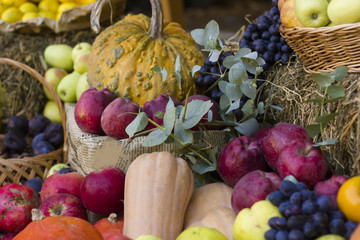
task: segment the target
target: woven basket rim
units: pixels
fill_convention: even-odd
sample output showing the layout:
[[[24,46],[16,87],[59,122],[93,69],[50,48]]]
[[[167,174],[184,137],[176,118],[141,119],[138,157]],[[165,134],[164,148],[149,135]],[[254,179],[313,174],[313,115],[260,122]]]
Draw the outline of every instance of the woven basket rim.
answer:
[[[282,25],[280,25],[280,31],[289,32],[307,32],[312,33],[325,32],[329,32],[349,29],[360,28],[360,22],[355,23],[341,24],[332,26],[314,27],[298,27],[288,28]]]

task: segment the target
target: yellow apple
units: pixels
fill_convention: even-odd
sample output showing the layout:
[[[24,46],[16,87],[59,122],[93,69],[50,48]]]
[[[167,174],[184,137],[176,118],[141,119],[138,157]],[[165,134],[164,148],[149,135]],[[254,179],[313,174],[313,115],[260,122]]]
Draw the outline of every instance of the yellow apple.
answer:
[[[91,51],[89,51],[87,52],[81,53],[81,54],[77,56],[74,62],[74,71],[78,72],[78,73],[82,74],[88,71],[88,63],[90,59]]]
[[[61,123],[62,121],[59,109],[55,102],[53,101],[48,101],[45,105],[43,112],[43,115],[48,118],[51,122],[56,123]]]
[[[296,0],[284,0],[278,3],[281,4],[280,18],[283,26],[289,28],[298,27],[302,27],[301,23],[298,20],[295,15],[294,9],[295,3]]]
[[[328,1],[329,0],[296,0],[295,2],[294,11],[297,18],[301,24],[305,27],[319,27],[326,26],[329,22],[330,21],[327,13]]]
[[[207,227],[190,227],[182,232],[176,239],[177,240],[228,240],[221,232],[216,229]]]
[[[265,240],[264,235],[266,231],[270,229],[270,227],[268,224],[268,220],[273,217],[282,217],[277,207],[268,201],[266,200],[260,200],[252,205],[251,208],[245,208],[240,211],[237,216],[234,223],[233,230],[233,240]]]
[[[67,73],[64,69],[58,68],[50,68],[45,72],[44,77],[44,78],[54,90],[56,92],[58,84],[60,83],[61,79],[67,75]],[[45,95],[49,100],[53,100],[52,96],[50,94],[47,89],[44,88],[46,87],[43,87]]]
[[[345,238],[341,236],[333,234],[326,234],[328,235],[324,235],[315,239],[316,240],[345,240]]]
[[[77,44],[76,44],[73,49],[72,52],[72,58],[74,62],[78,56],[83,54],[84,53],[88,52],[92,50],[92,45],[90,43],[86,42],[81,42]]]
[[[73,71],[73,72],[65,76],[60,82],[57,88],[57,93],[60,99],[65,102],[76,102],[76,90],[78,82],[81,76],[81,74],[80,74],[75,71]]]
[[[327,13],[331,21],[336,25],[343,24],[360,22],[360,1],[358,0],[332,0],[329,4],[328,6]]]
[[[76,90],[76,97],[77,101],[78,101],[80,97],[83,92],[90,88],[87,78],[87,72],[86,72],[82,74],[78,82]]]
[[[142,235],[141,235],[134,240],[163,240],[160,238],[152,235],[144,234]]]
[[[72,49],[73,48],[66,44],[53,44],[48,46],[47,46],[44,52],[44,56],[45,60],[50,66],[58,68],[61,68],[69,72],[73,70]]]

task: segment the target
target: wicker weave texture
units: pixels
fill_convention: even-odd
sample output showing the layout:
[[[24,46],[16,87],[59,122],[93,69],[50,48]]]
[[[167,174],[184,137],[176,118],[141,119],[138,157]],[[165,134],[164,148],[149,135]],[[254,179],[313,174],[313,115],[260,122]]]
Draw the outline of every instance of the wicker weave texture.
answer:
[[[309,73],[332,72],[337,66],[347,66],[350,72],[360,72],[360,23],[356,23],[354,24],[346,24],[329,27],[309,28],[287,28],[280,26],[280,32],[290,46],[303,62],[304,70]]]
[[[64,131],[64,143],[62,148],[46,154],[37,155],[32,157],[19,158],[15,158],[5,159],[0,157],[0,186],[1,186],[7,183],[20,183],[25,180],[35,177],[45,178],[49,170],[54,164],[58,163],[67,162],[67,156],[68,142],[66,128],[66,117],[63,104],[58,97],[54,90],[37,71],[26,65],[17,61],[6,58],[0,58],[0,64],[4,64],[16,67],[23,70],[32,76],[40,82],[49,92],[53,98],[58,107],[60,111],[61,118]]]

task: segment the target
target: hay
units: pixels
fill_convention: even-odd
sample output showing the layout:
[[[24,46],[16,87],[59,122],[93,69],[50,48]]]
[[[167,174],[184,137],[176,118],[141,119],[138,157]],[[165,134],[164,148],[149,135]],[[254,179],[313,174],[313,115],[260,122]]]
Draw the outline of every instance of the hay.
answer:
[[[266,118],[279,122],[288,122],[304,126],[315,123],[315,119],[319,115],[320,105],[316,103],[305,103],[306,100],[322,97],[322,92],[317,84],[312,80],[311,75],[304,71],[301,61],[294,56],[287,65],[278,64],[274,65],[268,73],[266,81],[262,89],[262,94],[266,107]],[[334,146],[327,146],[323,148],[327,154],[330,165],[336,173],[352,176],[360,174],[360,119],[359,115],[360,111],[360,73],[353,73],[348,75],[339,83],[345,90],[345,98],[335,103],[325,104],[324,114],[334,112],[338,112],[337,117],[331,121],[323,132],[322,136],[324,140],[335,138],[338,140]],[[281,111],[277,110],[271,107],[271,105],[280,106],[283,110]],[[321,135],[315,141],[317,142],[322,141]]]

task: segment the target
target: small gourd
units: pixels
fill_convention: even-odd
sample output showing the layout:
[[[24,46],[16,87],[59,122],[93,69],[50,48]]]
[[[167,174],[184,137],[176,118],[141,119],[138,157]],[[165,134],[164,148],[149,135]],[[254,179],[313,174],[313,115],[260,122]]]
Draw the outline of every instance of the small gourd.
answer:
[[[108,218],[105,218],[101,219],[92,225],[97,228],[104,238],[105,238],[112,234],[122,234],[123,232],[123,228],[124,224],[123,217],[118,217],[117,214],[113,213],[111,213]]]
[[[13,240],[55,240],[64,240],[62,239],[71,240],[103,240],[101,233],[92,225],[87,221],[80,218],[65,216],[53,216],[45,217],[42,212],[37,209],[32,209],[32,221],[27,227],[17,234]]]
[[[145,153],[136,158],[130,165],[126,173],[124,207],[124,235],[134,239],[144,234],[153,235],[164,240],[174,240],[181,233],[183,226],[184,215],[189,202],[194,190],[194,177],[186,161],[181,158],[177,158],[169,152],[154,152],[149,154]]]
[[[94,41],[88,68],[88,80],[91,87],[95,87],[99,89],[107,88],[119,97],[128,98],[142,106],[146,102],[158,97],[160,94],[165,93],[181,101],[185,98],[186,94],[190,91],[190,95],[195,93],[196,87],[191,72],[194,65],[202,65],[204,58],[200,50],[190,34],[185,31],[178,23],[172,22],[163,24],[163,18],[160,0],[151,0],[152,10],[152,19],[142,14],[135,15],[129,14],[113,25],[107,28],[98,35]],[[175,71],[175,61],[178,55],[181,63],[181,89],[179,89],[178,81]],[[153,72],[153,67],[160,67],[167,70],[167,76],[166,81],[162,81],[162,75]]]

